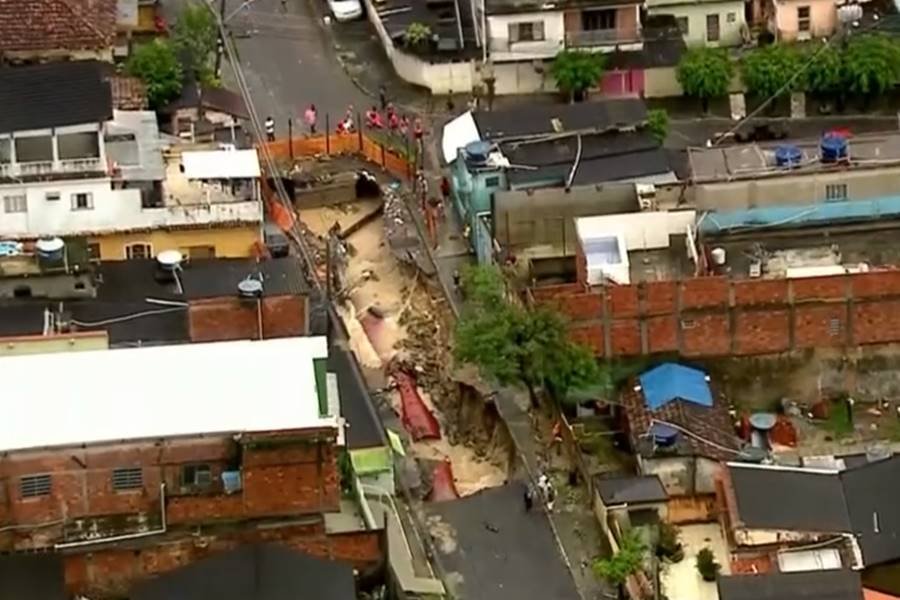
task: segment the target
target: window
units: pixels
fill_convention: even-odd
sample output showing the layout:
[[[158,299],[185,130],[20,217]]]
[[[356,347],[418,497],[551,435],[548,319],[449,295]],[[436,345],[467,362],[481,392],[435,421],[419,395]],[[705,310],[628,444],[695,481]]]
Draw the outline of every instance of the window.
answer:
[[[200,464],[194,465],[185,465],[182,470],[182,485],[186,487],[209,487],[212,481],[210,465]]]
[[[508,25],[509,39],[510,43],[529,41],[544,41],[544,25],[543,21],[537,21],[535,22],[528,22],[512,23]]]
[[[712,42],[717,42],[720,38],[720,31],[719,14],[711,14],[706,16],[707,36],[707,41]]]
[[[112,470],[112,488],[117,491],[138,490],[143,487],[142,469],[138,467],[136,468],[121,468]]]
[[[841,323],[840,319],[832,318],[829,322],[829,335],[832,337],[836,337],[840,335],[841,329]]]
[[[25,194],[17,194],[15,195],[8,195],[3,197],[4,211],[6,213],[22,213],[27,211],[27,199]]]
[[[811,28],[810,6],[801,6],[797,8],[798,26],[798,30],[801,32],[809,32]]]
[[[89,260],[94,261],[99,261],[101,258],[100,244],[97,242],[92,242],[87,244],[87,251]]]
[[[72,210],[88,210],[93,209],[93,201],[92,194],[87,192],[83,192],[81,193],[75,193],[71,195]]]
[[[22,498],[31,498],[49,495],[51,490],[51,476],[48,474],[41,475],[23,476],[20,480],[20,494]]]
[[[485,179],[485,186],[488,187],[495,187],[499,186],[500,182],[500,178],[496,176],[492,177],[489,177]]]
[[[62,198],[60,192],[56,191],[51,191],[53,192],[46,192],[45,195],[45,200],[48,201],[58,201]]]
[[[726,16],[726,22],[729,23],[735,23],[736,21],[736,13],[734,12],[728,12]]]
[[[616,9],[607,9],[605,10],[590,10],[582,12],[582,27],[585,31],[608,30],[612,30],[616,29]]]
[[[825,191],[826,201],[840,201],[848,199],[848,187],[846,183],[842,183],[840,184],[826,184]]]
[[[134,243],[125,246],[126,259],[136,259],[134,260],[148,259],[152,258],[152,249],[150,244],[142,243]]]
[[[689,35],[689,21],[688,17],[677,17],[676,20],[677,25],[681,33],[685,36]]]

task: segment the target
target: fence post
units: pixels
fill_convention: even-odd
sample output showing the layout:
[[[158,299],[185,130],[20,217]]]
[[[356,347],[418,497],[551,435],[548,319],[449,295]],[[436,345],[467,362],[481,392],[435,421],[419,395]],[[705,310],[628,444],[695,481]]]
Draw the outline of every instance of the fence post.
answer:
[[[381,164],[382,168],[385,168],[386,163],[385,148],[384,142],[380,142],[382,143],[379,143],[381,156]]]
[[[329,113],[325,113],[325,141],[326,155],[330,155],[330,122]]]
[[[405,138],[405,160],[407,168],[407,179],[411,180],[413,176],[411,168],[410,157],[409,138],[408,133],[404,136]]]
[[[294,158],[293,139],[293,119],[288,117],[288,131],[289,153],[289,157],[293,163]]]
[[[357,124],[358,142],[358,150],[361,155],[363,152],[363,133],[362,131],[363,127],[363,123],[361,120],[361,114],[357,110],[357,121],[356,119]]]

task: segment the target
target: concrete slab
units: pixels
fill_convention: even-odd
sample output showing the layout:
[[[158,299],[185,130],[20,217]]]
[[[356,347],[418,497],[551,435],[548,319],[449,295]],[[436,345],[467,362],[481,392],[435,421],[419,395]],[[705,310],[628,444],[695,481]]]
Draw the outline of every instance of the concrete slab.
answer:
[[[678,563],[666,565],[661,574],[661,586],[666,597],[672,600],[718,600],[716,583],[703,581],[696,567],[697,552],[709,546],[722,568],[720,574],[730,574],[730,560],[726,542],[718,523],[705,524],[687,525],[680,527],[680,537],[685,553],[684,559]]]

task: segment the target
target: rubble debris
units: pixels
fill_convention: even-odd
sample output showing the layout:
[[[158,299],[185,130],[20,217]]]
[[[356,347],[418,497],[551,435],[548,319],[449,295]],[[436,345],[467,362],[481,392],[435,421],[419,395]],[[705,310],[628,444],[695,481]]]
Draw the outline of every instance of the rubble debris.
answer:
[[[460,497],[455,484],[451,462],[447,459],[437,463],[433,469],[431,494],[429,496],[430,501],[435,502],[455,500]]]
[[[415,377],[408,373],[398,369],[393,374],[401,396],[401,420],[414,441],[419,441],[429,439],[440,439],[441,435],[438,421],[422,400],[417,388]]]
[[[413,219],[400,192],[389,185],[381,187],[384,200],[384,207],[383,216],[385,237],[392,252],[399,262],[409,265],[414,266],[429,276],[435,275],[434,267],[417,232]]]

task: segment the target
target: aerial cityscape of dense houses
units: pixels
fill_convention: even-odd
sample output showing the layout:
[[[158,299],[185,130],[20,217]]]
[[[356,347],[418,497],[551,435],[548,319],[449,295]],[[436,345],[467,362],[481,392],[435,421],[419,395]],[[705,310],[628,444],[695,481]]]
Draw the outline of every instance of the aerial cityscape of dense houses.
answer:
[[[591,600],[900,600],[900,121],[900,10],[886,0],[427,0],[0,0],[0,392],[8,409],[0,423],[0,600],[354,599]]]

